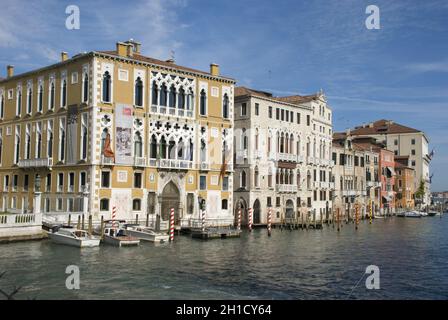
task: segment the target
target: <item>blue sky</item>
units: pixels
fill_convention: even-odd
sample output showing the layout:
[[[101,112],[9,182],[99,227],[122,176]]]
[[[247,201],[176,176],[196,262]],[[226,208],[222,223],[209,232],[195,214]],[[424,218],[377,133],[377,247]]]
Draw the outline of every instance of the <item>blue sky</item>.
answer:
[[[377,119],[386,118],[425,131],[430,138],[431,148],[435,148],[435,155],[431,168],[434,174],[432,190],[448,189],[448,56],[448,1],[387,1],[369,0],[313,1],[253,0],[245,1],[167,0],[111,1],[68,1],[46,0],[35,2],[19,0],[0,0],[0,75],[5,76],[6,64],[15,64],[17,74],[59,60],[60,51],[67,51],[71,55],[85,51],[115,49],[115,42],[133,38],[142,42],[143,54],[166,60],[174,49],[176,63],[207,70],[211,61],[221,65],[221,73],[236,79],[238,84],[270,91],[277,95],[314,93],[323,88],[334,111],[334,130],[341,130]],[[65,8],[73,4],[79,6],[81,13],[81,30],[67,30]],[[381,30],[369,30],[365,27],[366,7],[373,4],[380,8]]]

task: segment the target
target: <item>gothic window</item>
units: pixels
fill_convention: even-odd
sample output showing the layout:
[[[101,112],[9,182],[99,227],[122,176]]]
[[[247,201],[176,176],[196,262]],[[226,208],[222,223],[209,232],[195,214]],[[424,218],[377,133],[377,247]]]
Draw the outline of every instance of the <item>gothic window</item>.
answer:
[[[143,156],[142,147],[142,138],[140,132],[136,132],[134,136],[134,156],[137,157],[141,157]]]
[[[154,82],[153,80],[152,95],[152,105],[158,105],[158,87],[155,80]]]
[[[102,85],[102,98],[103,102],[111,102],[111,76],[109,72],[107,71],[106,71],[103,76]]]
[[[244,170],[241,172],[241,176],[240,187],[242,188],[246,188],[246,174]]]
[[[61,107],[66,107],[67,103],[67,83],[66,79],[63,79],[61,85]]]
[[[38,94],[38,110],[36,111],[41,112],[43,111],[43,86],[41,85],[39,85]]]
[[[83,91],[82,100],[83,102],[87,102],[88,100],[88,95],[89,81],[89,77],[87,73],[85,73],[83,77]]]
[[[53,150],[53,121],[51,120],[49,120],[47,126],[47,156],[48,158],[52,158]]]
[[[200,115],[201,115],[205,116],[207,112],[206,107],[206,94],[204,89],[202,89],[200,93]]]
[[[87,138],[88,134],[87,121],[88,115],[87,113],[83,113],[82,115],[81,122],[81,159],[84,160],[87,158],[87,147],[88,143]]]
[[[185,90],[181,87],[178,94],[178,108],[183,109],[185,109]]]
[[[225,93],[223,99],[223,118],[228,119],[229,117],[229,98],[227,94],[228,93]]]
[[[167,106],[167,88],[165,84],[164,83],[161,87],[160,98],[160,105],[163,106]]]
[[[61,118],[60,120],[59,133],[59,159],[60,161],[64,161],[65,157],[65,133],[66,135],[65,128],[65,118]]]
[[[150,158],[155,159],[157,158],[157,143],[156,136],[154,134],[151,136],[150,153]]]
[[[17,96],[16,100],[17,98],[16,107],[16,116],[20,116],[21,112],[22,100],[22,95],[21,90],[18,90],[17,92]]]
[[[54,109],[55,105],[55,87],[54,82],[51,82],[50,87],[49,105],[49,107],[50,110]]]
[[[143,83],[140,77],[138,77],[135,82],[135,105],[138,106],[143,106]]]
[[[173,84],[170,88],[169,99],[169,107],[171,108],[175,108],[176,106],[176,90]]]
[[[32,110],[32,88],[30,88],[28,89],[27,98],[27,113],[30,114],[31,114]]]

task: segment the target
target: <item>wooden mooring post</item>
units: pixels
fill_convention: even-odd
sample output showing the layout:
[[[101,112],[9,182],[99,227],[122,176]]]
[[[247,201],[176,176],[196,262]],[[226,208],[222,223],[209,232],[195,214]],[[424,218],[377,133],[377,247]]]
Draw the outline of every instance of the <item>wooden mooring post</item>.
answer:
[[[149,227],[149,213],[147,213],[146,216],[146,225],[145,223],[146,227]]]
[[[339,224],[340,216],[340,209],[338,206],[337,211],[337,230],[339,233],[340,229],[340,222]]]
[[[68,225],[70,228],[71,224],[71,214],[69,214],[68,219]]]
[[[101,218],[100,229],[100,238],[103,239],[104,235],[104,218],[102,214]]]
[[[135,223],[138,224],[139,224],[139,216],[140,215],[136,214],[136,218]]]
[[[92,220],[92,215],[90,214],[88,218],[88,233],[91,234],[92,234],[93,229]]]
[[[82,214],[82,225],[81,229],[84,230],[85,230],[85,216],[86,215]]]
[[[81,217],[79,214],[78,216],[77,229],[80,229],[81,227]]]

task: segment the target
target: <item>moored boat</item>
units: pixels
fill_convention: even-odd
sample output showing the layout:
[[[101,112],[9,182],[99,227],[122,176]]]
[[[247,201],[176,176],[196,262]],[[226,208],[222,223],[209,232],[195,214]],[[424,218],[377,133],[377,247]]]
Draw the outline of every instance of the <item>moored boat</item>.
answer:
[[[168,242],[169,238],[169,235],[163,233],[157,232],[147,227],[144,227],[137,224],[127,224],[123,227],[125,227],[124,231],[126,235],[130,236],[135,237],[141,240],[153,242],[160,243]]]
[[[55,243],[73,246],[81,248],[84,247],[94,247],[99,246],[100,242],[100,238],[94,236],[83,230],[78,229],[69,227],[61,227],[52,232],[48,234],[50,239]]]
[[[138,238],[131,236],[125,234],[125,230],[121,228],[113,228],[109,227],[104,229],[103,239],[104,243],[112,245],[121,247],[122,246],[135,246],[139,245],[140,241]]]

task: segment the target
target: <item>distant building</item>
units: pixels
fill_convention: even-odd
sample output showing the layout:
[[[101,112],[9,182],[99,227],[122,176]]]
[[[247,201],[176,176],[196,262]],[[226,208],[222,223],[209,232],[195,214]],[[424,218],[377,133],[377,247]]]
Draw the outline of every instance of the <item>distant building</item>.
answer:
[[[415,189],[415,170],[407,165],[409,161],[408,157],[395,156],[395,165],[396,179],[395,183],[396,199],[396,208],[401,209],[414,209],[415,205],[414,197]]]
[[[273,222],[279,222],[285,219],[300,219],[305,213],[312,217],[315,212],[316,220],[330,215],[331,209],[330,191],[332,114],[325,97],[322,93],[306,96],[275,97],[270,93],[242,87],[236,87],[235,93],[234,126],[235,124],[234,184],[235,213],[241,208],[243,225],[248,223],[247,208],[253,208],[253,220],[255,224],[266,223],[268,208],[272,208]]]
[[[423,200],[423,204],[429,204],[430,198],[430,179],[429,168],[432,155],[429,151],[429,140],[425,133],[419,130],[402,125],[390,120],[383,119],[364,125],[356,127],[351,130],[351,135],[360,136],[367,136],[375,138],[379,142],[384,143],[387,149],[392,151],[394,156],[409,156],[409,166],[415,170],[416,178],[414,188],[417,190],[422,180],[425,185],[425,196]]]

